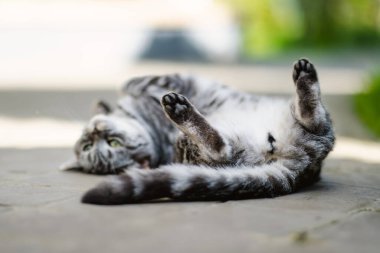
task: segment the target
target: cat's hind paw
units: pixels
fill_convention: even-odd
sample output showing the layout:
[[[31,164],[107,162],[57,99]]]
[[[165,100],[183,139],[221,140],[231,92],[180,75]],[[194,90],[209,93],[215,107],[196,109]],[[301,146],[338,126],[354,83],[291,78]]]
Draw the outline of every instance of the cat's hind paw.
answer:
[[[300,59],[294,63],[293,76],[294,83],[297,83],[298,80],[302,78],[308,79],[313,82],[316,82],[318,79],[316,70],[314,66],[309,60],[305,58],[302,58]]]
[[[161,102],[163,108],[168,117],[172,120],[178,124],[180,124],[186,121],[190,117],[193,112],[193,107],[186,97],[182,95],[172,92],[163,96]]]

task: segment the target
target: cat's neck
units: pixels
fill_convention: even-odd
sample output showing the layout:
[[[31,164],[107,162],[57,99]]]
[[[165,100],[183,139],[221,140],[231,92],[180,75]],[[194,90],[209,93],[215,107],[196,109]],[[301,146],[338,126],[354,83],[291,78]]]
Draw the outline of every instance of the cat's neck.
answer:
[[[156,158],[151,165],[155,167],[159,165],[167,164],[173,161],[174,155],[174,145],[176,133],[177,131],[172,124],[166,117],[158,100],[149,96],[141,96],[138,98],[130,98],[119,104],[119,109],[128,117],[134,117],[144,125],[148,131],[153,142],[155,150],[157,154]]]

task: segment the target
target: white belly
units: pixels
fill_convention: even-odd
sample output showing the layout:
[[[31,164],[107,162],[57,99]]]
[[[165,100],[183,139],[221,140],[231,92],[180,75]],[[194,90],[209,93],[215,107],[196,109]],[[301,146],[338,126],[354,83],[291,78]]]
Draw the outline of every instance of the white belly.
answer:
[[[268,138],[269,133],[276,139],[276,146],[280,147],[285,145],[289,145],[295,137],[297,130],[294,126],[294,120],[291,111],[289,100],[267,98],[263,98],[256,104],[246,104],[239,106],[230,106],[226,105],[220,110],[206,117],[211,125],[221,133],[225,137],[232,139],[238,138],[243,142],[257,150],[268,150],[269,147]]]

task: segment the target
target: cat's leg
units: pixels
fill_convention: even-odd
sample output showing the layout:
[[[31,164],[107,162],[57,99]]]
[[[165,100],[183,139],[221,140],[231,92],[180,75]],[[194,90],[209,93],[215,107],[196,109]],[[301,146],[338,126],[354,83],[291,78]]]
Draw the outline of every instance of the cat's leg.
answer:
[[[168,93],[162,97],[161,103],[165,113],[172,122],[186,135],[195,143],[200,147],[202,155],[207,156],[203,158],[220,161],[226,159],[230,153],[229,146],[224,139],[216,129],[214,129],[204,117],[189,101],[185,96],[174,93]]]
[[[145,76],[133,78],[126,83],[122,89],[123,93],[137,97],[143,95],[149,95],[154,96],[160,99],[163,95],[171,91],[176,92],[183,94],[190,95],[193,89],[195,88],[190,79],[185,77],[178,74],[169,74],[167,75]]]
[[[296,98],[294,106],[296,119],[305,127],[310,131],[317,133],[321,131],[325,131],[326,126],[330,126],[331,124],[328,114],[323,105],[321,99],[320,85],[319,84],[316,70],[313,64],[309,60],[305,59],[300,59],[294,63],[293,78],[294,82],[296,86]]]

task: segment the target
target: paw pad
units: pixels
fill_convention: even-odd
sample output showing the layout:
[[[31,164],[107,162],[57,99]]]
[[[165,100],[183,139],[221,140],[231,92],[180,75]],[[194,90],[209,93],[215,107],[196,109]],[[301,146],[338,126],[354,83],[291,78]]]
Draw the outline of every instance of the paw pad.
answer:
[[[173,93],[169,93],[165,95],[164,95],[162,99],[162,105],[165,111],[170,118],[175,121],[179,123],[179,121],[185,121],[188,116],[190,110],[191,112],[192,110],[192,106],[188,100],[183,96],[179,94]]]
[[[294,82],[297,82],[299,78],[300,78],[304,76],[309,76],[307,77],[316,81],[317,79],[317,74],[313,64],[307,59],[306,58],[302,58],[294,63],[293,78]]]

